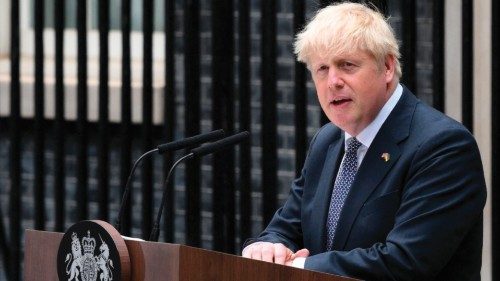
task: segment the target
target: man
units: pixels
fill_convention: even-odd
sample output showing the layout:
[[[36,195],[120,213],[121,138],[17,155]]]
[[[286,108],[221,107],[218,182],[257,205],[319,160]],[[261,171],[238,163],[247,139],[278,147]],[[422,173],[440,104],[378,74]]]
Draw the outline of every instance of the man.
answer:
[[[486,198],[485,183],[479,151],[473,136],[460,124],[421,102],[407,89],[399,83],[401,72],[398,45],[392,30],[382,15],[361,4],[340,3],[322,9],[296,38],[295,49],[298,59],[306,64],[311,73],[322,109],[331,122],[320,129],[313,139],[300,177],[294,181],[288,198],[259,238],[247,240],[243,253],[245,257],[369,280],[480,280],[482,242],[482,212]]]

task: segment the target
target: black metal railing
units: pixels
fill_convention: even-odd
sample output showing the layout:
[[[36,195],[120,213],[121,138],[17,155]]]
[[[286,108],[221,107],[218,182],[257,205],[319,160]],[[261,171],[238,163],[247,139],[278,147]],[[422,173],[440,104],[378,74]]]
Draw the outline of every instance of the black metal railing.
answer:
[[[98,162],[97,168],[98,174],[98,188],[100,195],[98,200],[99,212],[98,218],[105,221],[109,221],[109,209],[108,205],[109,197],[109,143],[110,139],[108,134],[109,98],[109,89],[108,85],[109,79],[109,69],[108,65],[109,59],[108,49],[109,21],[109,0],[100,0],[98,8],[99,42],[99,90],[99,101],[98,142],[97,148]]]
[[[21,153],[21,132],[18,128],[20,117],[20,106],[21,102],[20,95],[20,44],[19,11],[19,1],[11,1],[11,38],[10,60],[11,64],[10,99],[9,134],[10,151],[9,160],[10,183],[11,183],[9,198],[9,236],[7,241],[8,249],[4,255],[4,259],[7,270],[7,276],[12,280],[17,280],[20,274],[21,240],[21,167],[20,159]]]
[[[65,220],[66,216],[64,203],[66,195],[65,182],[65,148],[66,144],[65,137],[64,105],[65,100],[64,81],[64,22],[66,1],[62,0],[56,0],[54,5],[55,25],[55,106],[54,129],[54,167],[55,223],[54,230],[60,232],[64,231]]]
[[[175,108],[175,61],[174,57],[175,53],[174,43],[175,37],[175,8],[174,1],[166,1],[165,6],[165,44],[166,48],[165,53],[165,62],[166,66],[165,75],[165,83],[164,112],[163,139],[167,142],[173,141],[176,129]],[[168,191],[167,204],[165,212],[164,225],[165,241],[174,241],[174,209],[175,205],[174,196],[174,180],[172,180],[167,187]],[[166,154],[164,158],[164,167],[165,171],[173,165],[174,159],[173,154]]]
[[[251,99],[251,91],[250,58],[251,54],[250,43],[250,0],[240,0],[237,8],[238,14],[238,79],[239,105],[238,109],[239,125],[240,130],[251,132]],[[252,186],[251,173],[252,166],[251,163],[251,146],[249,142],[241,144],[239,152],[240,177],[239,184],[239,207],[240,213],[239,236],[241,240],[251,236],[251,216],[252,212],[251,197]]]
[[[121,137],[120,152],[121,157],[120,162],[120,184],[121,188],[120,193],[123,193],[127,180],[129,172],[132,166],[132,141],[133,137],[132,130],[132,123],[131,94],[132,90],[131,85],[131,48],[130,44],[131,22],[131,0],[122,0],[121,16],[122,20],[121,25],[122,40],[121,44],[122,48],[122,66],[121,81],[122,85],[121,90],[121,116],[120,135]],[[131,235],[131,208],[126,208],[124,212],[124,216],[122,220],[122,227],[121,232],[127,235]],[[130,196],[129,201],[131,206],[133,203],[133,197]]]
[[[77,177],[76,193],[78,199],[76,212],[78,220],[84,220],[88,218],[88,151],[88,123],[87,119],[88,105],[87,66],[87,4],[86,0],[78,0],[77,3],[77,54],[77,81],[77,120],[76,124],[77,130],[77,163],[76,167]]]
[[[212,66],[212,118],[214,127],[223,129],[229,134],[234,133],[234,94],[235,90],[233,68],[234,70],[234,62],[233,57],[226,54],[234,54],[234,37],[233,0],[212,0]],[[216,153],[213,158],[213,182],[217,184],[217,188],[213,188],[212,198],[213,228],[212,226],[213,246],[215,250],[227,252],[235,252],[236,247],[235,240],[236,235],[235,196],[236,190],[234,166],[235,166],[234,155],[234,151]]]
[[[43,38],[44,18],[44,0],[39,1],[35,1],[35,23],[34,27],[35,33],[35,105],[34,131],[35,153],[34,162],[34,172],[35,176],[34,181],[34,192],[35,212],[34,225],[35,229],[41,230],[45,228],[45,208],[44,204],[45,192],[45,181],[44,162],[45,142],[44,109],[44,99],[45,95],[44,86],[44,49]]]
[[[184,37],[184,63],[185,73],[184,77],[185,97],[185,135],[195,135],[200,133],[200,77],[200,40],[199,19],[200,15],[199,6],[199,1],[193,0],[184,1],[184,28],[185,32]],[[200,203],[201,199],[200,176],[200,163],[199,159],[195,159],[186,163],[186,174],[190,175],[186,180],[186,218],[186,242],[191,245],[198,246],[201,244],[200,230]]]
[[[462,77],[462,122],[472,133],[473,129],[473,89],[474,85],[473,81],[474,77],[473,72],[473,32],[473,8],[474,4],[472,0],[462,0]]]

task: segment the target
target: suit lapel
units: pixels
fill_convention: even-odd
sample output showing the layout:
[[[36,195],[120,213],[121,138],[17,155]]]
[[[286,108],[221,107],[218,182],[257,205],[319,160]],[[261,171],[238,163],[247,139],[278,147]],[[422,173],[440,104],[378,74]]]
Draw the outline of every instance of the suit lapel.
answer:
[[[368,150],[358,171],[345,202],[338,224],[333,245],[333,249],[343,249],[345,246],[354,222],[363,205],[391,168],[398,160],[401,154],[399,143],[409,135],[409,129],[415,106],[417,101],[409,91],[405,88],[402,97],[381,128]],[[384,153],[389,153],[390,157],[389,161],[385,161],[380,157]]]
[[[318,185],[317,193],[314,197],[312,204],[319,212],[316,222],[311,225],[317,225],[317,236],[311,241],[313,246],[310,250],[317,253],[324,251],[326,243],[326,219],[328,212],[333,185],[334,177],[339,166],[344,152],[344,134],[342,133],[329,147],[326,158]]]

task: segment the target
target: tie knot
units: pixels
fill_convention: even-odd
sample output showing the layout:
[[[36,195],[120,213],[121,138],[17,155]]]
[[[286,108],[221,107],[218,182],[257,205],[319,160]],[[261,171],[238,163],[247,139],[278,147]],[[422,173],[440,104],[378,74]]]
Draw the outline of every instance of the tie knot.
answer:
[[[354,137],[349,140],[348,139],[347,150],[346,154],[347,153],[356,153],[359,148],[362,144],[355,138]]]

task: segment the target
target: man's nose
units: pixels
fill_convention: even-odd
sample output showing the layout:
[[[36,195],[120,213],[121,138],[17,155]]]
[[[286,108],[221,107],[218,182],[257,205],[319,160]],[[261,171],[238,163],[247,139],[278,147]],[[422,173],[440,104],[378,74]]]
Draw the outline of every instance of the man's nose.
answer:
[[[337,88],[341,88],[344,86],[344,82],[338,70],[332,67],[329,69],[328,76],[328,87],[331,89]]]

